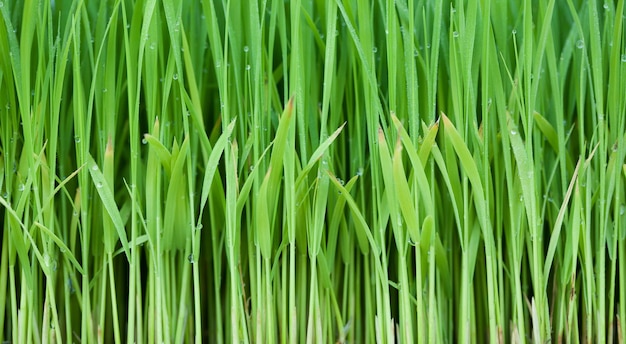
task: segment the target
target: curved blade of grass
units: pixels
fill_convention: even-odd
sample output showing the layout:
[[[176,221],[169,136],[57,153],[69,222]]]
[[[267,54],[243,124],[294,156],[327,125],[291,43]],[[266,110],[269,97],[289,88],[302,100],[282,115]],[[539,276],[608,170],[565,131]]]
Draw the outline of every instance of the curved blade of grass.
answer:
[[[122,219],[114,198],[112,190],[93,158],[88,152],[86,152],[87,158],[87,165],[89,166],[88,170],[96,187],[96,190],[101,199],[102,203],[110,217],[116,230],[128,261],[130,262],[130,254],[128,241]]]
[[[426,131],[426,127],[424,124],[424,127],[426,134],[424,138],[418,154],[421,161],[422,165],[426,165],[429,156],[432,148],[435,142],[439,127],[439,119]],[[401,125],[398,121],[395,127],[397,127],[399,123],[401,127]],[[395,122],[398,120],[397,119],[393,121]]]
[[[395,187],[395,192],[400,209],[405,221],[410,236],[412,241],[417,243],[420,242],[419,221],[416,209],[416,205],[413,204],[409,186],[404,172],[404,168],[402,162],[402,145],[399,139],[397,142],[393,159],[393,175]],[[400,246],[399,249],[403,250]]]
[[[434,205],[430,191],[428,180],[425,173],[424,166],[426,163],[432,149],[435,144],[435,139],[438,131],[439,123],[438,121],[432,126],[423,142],[418,154],[416,154],[417,150],[414,146],[408,134],[400,122],[394,115],[392,118],[396,127],[399,132],[400,139],[405,148],[417,179],[418,187],[424,201],[424,206],[428,215],[435,216]]]
[[[406,247],[406,240],[403,236],[401,230],[401,219],[399,214],[398,205],[399,201],[396,195],[395,181],[392,161],[384,133],[380,125],[378,128],[378,150],[380,161],[380,167],[382,171],[382,175],[385,188],[382,199],[387,201],[382,203],[382,206],[386,206],[389,212],[391,219],[392,227],[397,246],[401,252],[404,252]],[[385,226],[381,226],[383,229]]]
[[[345,199],[354,216],[355,231],[361,252],[365,255],[369,253],[370,245],[375,256],[378,256],[380,251],[364,218],[356,202],[341,183],[339,181],[330,171],[326,171],[330,176],[330,180]]]
[[[234,128],[236,119],[233,119],[231,123],[227,127],[218,140],[212,150],[207,161],[202,186],[202,190],[200,204],[200,208],[197,222],[199,225],[202,214],[207,202],[208,198],[214,175],[217,169],[220,158],[228,142],[228,140]]]
[[[272,151],[270,158],[270,168],[272,172],[269,180],[268,191],[268,200],[271,212],[270,219],[273,218],[274,210],[280,188],[280,181],[283,170],[284,153],[287,145],[287,140],[294,107],[294,96],[292,96],[288,102],[279,121],[279,123],[274,140]]]
[[[333,208],[333,212],[330,218],[328,229],[328,237],[326,254],[331,264],[334,262],[336,253],[337,239],[339,236],[339,228],[340,224],[343,219],[344,209],[346,201],[344,197],[339,197],[336,202]],[[347,191],[350,192],[358,179],[358,175],[351,178],[344,186]]]
[[[155,137],[149,134],[144,134],[144,138],[149,145],[151,149],[153,149],[159,159],[165,170],[168,175],[171,175],[171,154],[163,144]]]
[[[548,142],[555,152],[558,153],[560,149],[558,142],[558,137],[556,131],[552,126],[542,115],[537,112],[534,112],[534,122],[544,135],[548,141]]]
[[[450,121],[446,115],[442,113],[442,117],[444,121],[445,133],[445,137],[449,140],[452,145],[471,184],[476,190],[474,197],[475,204],[481,226],[484,230],[486,235],[485,241],[491,236],[491,226],[484,197],[484,190],[476,164],[468,148],[454,126]],[[491,245],[492,241],[488,241],[487,245]]]
[[[254,182],[256,180],[258,173],[259,164],[263,159],[272,146],[270,144],[262,153],[257,161],[257,163],[252,169],[248,175],[248,177],[245,182],[240,191],[237,200],[237,214],[241,214],[244,206],[249,197],[250,192]]]
[[[549,274],[557,247],[563,222],[567,209],[567,205],[572,194],[573,189],[576,181],[577,181],[579,169],[581,165],[580,159],[576,166],[575,170],[561,206],[554,225],[551,236],[544,265],[543,273],[546,279],[545,280],[548,284],[548,278]]]
[[[68,259],[81,275],[84,273],[82,268],[80,264],[72,253],[71,251],[59,237],[42,224],[38,222],[34,222],[33,225],[37,227],[50,237],[50,238],[60,249],[62,255],[66,256]]]
[[[450,175],[447,170],[446,164],[442,155],[437,145],[435,144],[432,150],[433,157],[435,161],[441,172],[444,183],[452,200],[452,208],[454,215],[456,225],[459,239],[463,237],[461,231],[462,228],[461,223],[461,213],[459,209],[457,198],[457,194],[455,192],[456,188],[454,188],[451,180],[450,179]],[[460,240],[460,243],[462,250],[467,249],[464,245],[463,240]]]
[[[189,148],[189,140],[186,136],[177,154],[172,154],[172,158],[176,157],[171,173],[172,173],[169,183],[165,203],[165,210],[163,222],[163,237],[162,246],[164,250],[174,249],[179,250],[184,250],[186,242],[191,232],[185,230],[184,226],[188,224],[189,219],[185,220],[188,215],[187,208],[188,206],[185,192],[186,188],[186,179],[184,171],[184,166],[187,159]]]
[[[327,151],[330,146],[339,135],[345,126],[347,122],[345,122],[334,132],[321,144],[318,147],[312,154],[306,166],[302,170],[299,174],[295,184],[297,188],[315,164],[323,155]]]

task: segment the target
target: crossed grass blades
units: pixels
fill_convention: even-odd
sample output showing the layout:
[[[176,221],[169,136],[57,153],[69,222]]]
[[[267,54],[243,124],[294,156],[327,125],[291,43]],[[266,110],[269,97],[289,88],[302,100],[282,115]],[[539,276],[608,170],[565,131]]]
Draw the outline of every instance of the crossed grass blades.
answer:
[[[477,1],[375,0],[210,1],[138,0],[82,1],[0,0],[0,217],[3,228],[0,279],[0,340],[18,343],[82,342],[347,343],[622,342],[626,318],[626,146],[626,56],[623,0]]]

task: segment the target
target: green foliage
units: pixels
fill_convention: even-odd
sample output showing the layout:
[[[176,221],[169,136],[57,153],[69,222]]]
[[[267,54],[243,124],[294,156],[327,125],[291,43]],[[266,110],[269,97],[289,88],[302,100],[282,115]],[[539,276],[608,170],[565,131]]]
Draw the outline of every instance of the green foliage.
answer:
[[[626,321],[626,1],[434,0],[153,1],[0,0],[0,220],[2,227],[0,273],[0,340],[18,343],[76,342],[347,343],[622,342]]]

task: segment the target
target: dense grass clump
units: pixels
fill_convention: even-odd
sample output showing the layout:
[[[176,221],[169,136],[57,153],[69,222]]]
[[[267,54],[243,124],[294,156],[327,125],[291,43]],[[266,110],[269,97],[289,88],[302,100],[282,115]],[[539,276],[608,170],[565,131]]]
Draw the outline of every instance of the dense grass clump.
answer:
[[[624,0],[464,0],[291,0],[158,1],[152,0],[0,0],[0,213],[2,245],[0,271],[0,340],[18,343],[81,342],[348,343],[622,342],[626,323],[626,37]]]

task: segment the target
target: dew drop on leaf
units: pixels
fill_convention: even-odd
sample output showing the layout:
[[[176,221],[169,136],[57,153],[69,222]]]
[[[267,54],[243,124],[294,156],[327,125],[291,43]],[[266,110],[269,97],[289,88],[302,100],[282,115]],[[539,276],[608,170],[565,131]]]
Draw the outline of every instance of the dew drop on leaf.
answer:
[[[581,40],[578,40],[576,44],[576,47],[579,49],[583,49],[584,47],[584,42],[581,38]]]

